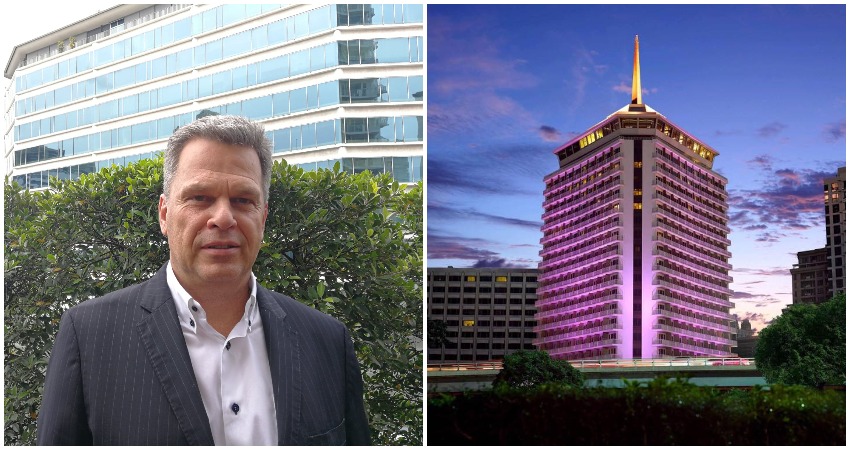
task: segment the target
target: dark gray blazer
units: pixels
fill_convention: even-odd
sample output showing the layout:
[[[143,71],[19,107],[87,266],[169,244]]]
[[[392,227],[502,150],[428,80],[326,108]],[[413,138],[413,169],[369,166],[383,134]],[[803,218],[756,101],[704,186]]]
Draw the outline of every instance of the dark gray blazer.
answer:
[[[64,313],[48,365],[43,401],[38,417],[37,440],[38,445],[84,444],[113,445],[213,445],[212,434],[168,285],[164,266],[150,280],[77,305]],[[269,356],[277,419],[278,441],[280,445],[369,445],[369,431],[364,409],[361,374],[348,331],[339,321],[283,295],[272,292],[258,285],[257,300]]]

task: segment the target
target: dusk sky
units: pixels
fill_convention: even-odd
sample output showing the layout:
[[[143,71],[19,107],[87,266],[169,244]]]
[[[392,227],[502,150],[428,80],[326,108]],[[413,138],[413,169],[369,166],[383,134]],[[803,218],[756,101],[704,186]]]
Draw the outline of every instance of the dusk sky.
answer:
[[[554,150],[630,102],[634,35],[639,35],[643,102],[719,152],[714,168],[729,180],[729,191],[734,312],[760,330],[791,301],[791,269],[797,252],[825,246],[822,181],[846,163],[846,5],[676,6],[643,5],[485,6],[428,5],[427,249],[429,267],[537,267],[545,176],[559,168]]]

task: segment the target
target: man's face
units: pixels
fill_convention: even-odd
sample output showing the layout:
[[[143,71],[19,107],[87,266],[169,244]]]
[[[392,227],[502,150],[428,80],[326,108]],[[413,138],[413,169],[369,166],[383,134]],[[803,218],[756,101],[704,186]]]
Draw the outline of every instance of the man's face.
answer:
[[[263,197],[259,157],[253,149],[196,137],[187,144],[180,154],[178,168],[173,178],[168,197],[161,196],[159,202],[159,219],[162,232],[168,237],[171,264],[177,278],[187,291],[218,286],[231,287],[247,283],[262,240],[268,209]]]

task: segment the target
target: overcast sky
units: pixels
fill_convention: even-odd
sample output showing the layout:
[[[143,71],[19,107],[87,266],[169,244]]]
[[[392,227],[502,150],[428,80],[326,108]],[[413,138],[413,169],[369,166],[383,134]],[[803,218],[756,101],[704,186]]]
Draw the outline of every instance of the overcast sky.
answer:
[[[545,175],[559,168],[553,150],[630,102],[634,35],[639,34],[643,101],[675,124],[718,151],[714,169],[729,179],[730,215],[734,312],[760,329],[791,302],[791,269],[796,252],[825,246],[822,191],[822,178],[834,174],[846,161],[846,18],[844,5],[682,6],[475,6],[431,5],[428,9],[428,267],[537,267]]]

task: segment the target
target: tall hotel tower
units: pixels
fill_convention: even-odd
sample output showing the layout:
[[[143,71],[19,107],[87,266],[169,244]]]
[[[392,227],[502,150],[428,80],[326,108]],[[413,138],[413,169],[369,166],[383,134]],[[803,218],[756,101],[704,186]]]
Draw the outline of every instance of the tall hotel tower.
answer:
[[[543,232],[537,306],[536,346],[556,358],[571,360],[595,358],[639,359],[681,357],[733,356],[730,349],[735,345],[730,296],[728,221],[726,179],[711,169],[717,152],[671,123],[668,119],[641,102],[638,41],[635,37],[632,102],[554,152],[559,159],[559,169],[545,177]]]

